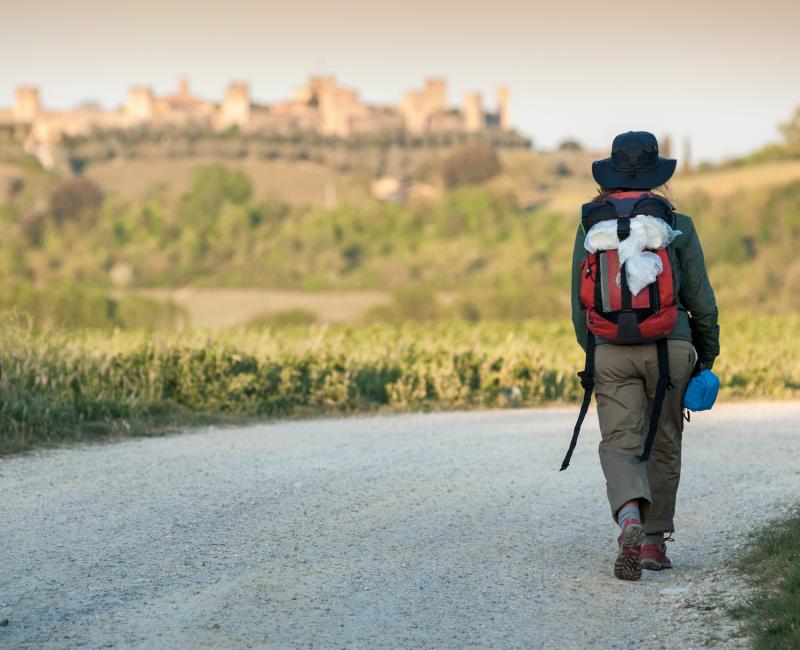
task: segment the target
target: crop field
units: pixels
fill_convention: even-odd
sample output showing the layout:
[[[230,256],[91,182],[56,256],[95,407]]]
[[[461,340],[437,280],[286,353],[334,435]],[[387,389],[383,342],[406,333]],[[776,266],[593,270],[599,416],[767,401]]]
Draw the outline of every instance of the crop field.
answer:
[[[385,409],[393,411],[534,406],[576,402],[581,392],[576,374],[583,362],[569,323],[540,321],[467,323],[442,321],[432,324],[406,323],[394,325],[322,326],[227,330],[215,334],[195,331],[164,335],[143,332],[34,334],[22,328],[6,327],[0,348],[5,373],[0,389],[0,450],[6,453],[67,440],[158,432],[201,422],[362,412]],[[722,381],[722,399],[790,399],[800,397],[800,315],[728,319],[722,322],[722,354],[715,368]]]
[[[306,203],[321,206],[332,200],[347,199],[352,177],[311,161],[288,162],[284,161],[266,161],[255,159],[225,161],[228,167],[245,171],[252,178],[256,198],[260,200],[277,199],[292,204]],[[87,176],[107,191],[126,197],[144,196],[153,186],[161,184],[170,188],[173,193],[180,194],[187,190],[191,170],[199,164],[211,164],[217,161],[211,157],[186,159],[182,158],[173,159],[165,158],[142,160],[115,160],[92,165]]]

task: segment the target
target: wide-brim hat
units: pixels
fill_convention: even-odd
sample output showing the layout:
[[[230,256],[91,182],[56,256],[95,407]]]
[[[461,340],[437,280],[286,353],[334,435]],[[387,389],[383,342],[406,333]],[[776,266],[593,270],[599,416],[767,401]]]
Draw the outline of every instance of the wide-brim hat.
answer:
[[[663,185],[671,178],[675,171],[677,161],[659,156],[657,139],[652,133],[631,131],[617,136],[613,141],[611,157],[593,162],[592,173],[595,180],[602,188],[649,189]]]

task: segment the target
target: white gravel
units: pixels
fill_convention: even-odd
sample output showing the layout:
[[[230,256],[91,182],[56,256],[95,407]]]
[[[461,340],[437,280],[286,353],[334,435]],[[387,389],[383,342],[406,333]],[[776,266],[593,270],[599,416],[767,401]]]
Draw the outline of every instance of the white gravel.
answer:
[[[669,546],[676,569],[645,575],[640,583],[623,583],[611,577],[616,532],[608,511],[596,449],[599,433],[591,414],[569,471],[557,472],[577,412],[573,409],[448,413],[298,421],[48,451],[0,461],[1,528],[0,589],[1,648],[137,647],[150,649],[271,647],[689,648],[715,642],[726,648],[747,644],[719,607],[744,593],[727,566],[752,526],[800,500],[800,404],[725,405],[695,417],[685,433],[684,466],[675,544]]]

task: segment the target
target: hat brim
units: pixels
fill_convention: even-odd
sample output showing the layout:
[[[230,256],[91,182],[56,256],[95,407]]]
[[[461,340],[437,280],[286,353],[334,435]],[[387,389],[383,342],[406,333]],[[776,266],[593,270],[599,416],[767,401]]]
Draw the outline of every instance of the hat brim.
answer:
[[[659,157],[656,165],[650,170],[638,172],[623,172],[614,169],[611,164],[611,157],[593,162],[592,167],[592,173],[595,180],[601,187],[612,189],[620,188],[631,189],[651,189],[662,185],[668,181],[674,174],[677,162],[676,160]]]

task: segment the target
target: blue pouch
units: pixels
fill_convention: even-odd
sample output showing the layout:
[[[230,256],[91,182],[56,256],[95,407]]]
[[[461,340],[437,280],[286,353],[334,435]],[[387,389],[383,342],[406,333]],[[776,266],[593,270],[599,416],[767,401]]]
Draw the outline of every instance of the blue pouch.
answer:
[[[709,370],[704,370],[691,378],[683,398],[683,406],[691,411],[699,411],[711,409],[714,404],[718,394],[720,382],[717,376]]]

